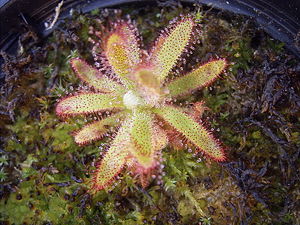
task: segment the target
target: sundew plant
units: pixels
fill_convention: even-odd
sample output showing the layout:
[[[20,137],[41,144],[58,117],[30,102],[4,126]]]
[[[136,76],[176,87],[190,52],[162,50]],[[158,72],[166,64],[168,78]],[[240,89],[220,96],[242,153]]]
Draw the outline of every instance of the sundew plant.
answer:
[[[97,164],[97,168],[93,173],[91,189],[96,191],[109,187],[121,170],[125,167],[138,177],[142,186],[147,186],[151,178],[154,177],[161,160],[161,151],[168,143],[179,148],[185,149],[190,148],[197,152],[199,151],[216,161],[225,161],[225,156],[222,145],[212,135],[199,120],[199,116],[204,110],[203,102],[194,103],[194,108],[186,108],[175,105],[176,99],[187,97],[194,91],[208,85],[217,78],[226,66],[226,61],[222,59],[213,59],[203,65],[199,65],[191,71],[184,72],[179,76],[168,79],[176,63],[181,60],[183,53],[190,51],[196,43],[199,32],[192,16],[182,16],[181,18],[171,21],[169,27],[162,31],[150,51],[141,50],[137,30],[131,21],[117,21],[107,34],[98,34],[100,42],[96,40],[93,52],[96,60],[102,62],[97,68],[89,65],[83,59],[77,58],[71,59],[71,66],[78,77],[90,87],[90,91],[82,91],[61,99],[56,108],[56,114],[63,118],[72,116],[96,114],[101,118],[88,124],[81,129],[73,133],[75,142],[81,146],[102,138],[109,133],[115,136],[103,158]]]

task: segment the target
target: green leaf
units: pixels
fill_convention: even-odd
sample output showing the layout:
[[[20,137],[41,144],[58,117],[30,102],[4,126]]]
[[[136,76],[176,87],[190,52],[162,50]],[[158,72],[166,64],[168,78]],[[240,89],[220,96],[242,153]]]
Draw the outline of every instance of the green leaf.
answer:
[[[95,140],[98,140],[102,138],[104,134],[110,131],[111,126],[119,125],[120,121],[120,117],[123,116],[123,113],[118,113],[116,114],[108,117],[98,121],[96,121],[85,126],[81,129],[73,133],[74,137],[76,143],[80,145],[84,145],[89,143]]]
[[[132,71],[132,69],[140,63],[140,50],[138,42],[137,34],[134,29],[132,24],[129,22],[122,21],[116,24],[114,31],[110,33],[108,37],[104,40],[103,45],[104,52],[107,59],[108,63],[111,67],[113,71],[120,79],[123,84],[128,87],[133,87],[134,83],[129,78],[128,80],[128,76]]]
[[[93,93],[83,93],[74,96],[68,97],[64,99],[57,105],[56,110],[57,115],[62,116],[69,116],[83,114],[89,114],[97,112],[102,112],[108,110],[118,109],[122,109],[124,107],[122,101],[121,97],[117,97],[111,94]]]
[[[225,69],[226,65],[227,65],[225,60],[224,59],[220,59],[218,60],[214,60],[203,65],[202,65],[193,71],[187,74],[172,81],[166,85],[169,91],[171,97],[186,95],[192,92],[192,91],[208,85],[216,79],[221,72]]]
[[[133,113],[133,125],[130,133],[133,146],[131,153],[137,161],[141,169],[147,169],[153,167],[155,164],[155,157],[157,152],[164,148],[167,143],[167,139],[165,133],[158,126],[153,123],[153,116],[148,112],[141,111],[137,111]]]
[[[82,80],[88,84],[88,85],[93,87],[100,91],[104,92],[108,92],[121,93],[125,92],[125,87],[121,85],[113,80],[105,76],[97,69],[87,64],[84,60],[77,58],[73,58],[70,62],[73,69],[77,76]]]
[[[114,179],[119,173],[122,169],[126,161],[128,153],[128,149],[132,148],[131,142],[129,137],[128,139],[128,135],[132,126],[132,121],[127,119],[123,123],[111,145],[111,146],[97,166],[97,168],[93,175],[92,182],[92,189],[96,191],[103,189],[109,186],[114,180]]]
[[[150,114],[149,113],[139,112],[135,112],[132,119],[133,119],[133,126],[130,134],[134,147],[132,152],[131,152],[137,160],[139,164],[140,164],[144,167],[150,167],[153,163],[154,151],[154,147],[152,141],[152,118]]]
[[[225,156],[223,150],[220,145],[206,129],[201,125],[195,121],[181,110],[181,109],[166,105],[165,107],[159,108],[154,109],[154,112],[172,126],[186,138],[197,147],[206,154],[212,158],[217,161],[225,161]]]
[[[166,33],[160,35],[152,51],[152,55],[151,56],[154,64],[157,68],[157,74],[159,74],[159,79],[162,83],[168,75],[188,44],[190,40],[193,31],[194,23],[192,19],[187,17],[179,21],[174,25],[174,24],[169,27],[169,32],[164,32]]]

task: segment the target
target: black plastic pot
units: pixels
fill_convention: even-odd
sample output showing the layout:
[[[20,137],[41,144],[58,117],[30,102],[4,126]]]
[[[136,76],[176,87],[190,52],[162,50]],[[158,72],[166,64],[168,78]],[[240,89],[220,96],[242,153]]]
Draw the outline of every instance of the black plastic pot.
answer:
[[[202,3],[216,7],[216,8],[228,10],[240,14],[247,15],[254,18],[264,29],[267,32],[276,39],[285,42],[287,47],[296,55],[300,57],[300,0],[181,0],[182,4]],[[0,49],[12,53],[23,26],[30,26],[38,32],[42,36],[47,36],[53,29],[47,30],[45,27],[45,22],[51,20],[55,12],[55,8],[61,0],[0,0]],[[87,12],[99,7],[109,7],[124,4],[159,4],[164,5],[179,2],[174,0],[161,1],[145,0],[91,0],[87,1],[73,0],[65,0],[61,10],[59,20],[68,16],[71,8],[79,9],[83,12]]]

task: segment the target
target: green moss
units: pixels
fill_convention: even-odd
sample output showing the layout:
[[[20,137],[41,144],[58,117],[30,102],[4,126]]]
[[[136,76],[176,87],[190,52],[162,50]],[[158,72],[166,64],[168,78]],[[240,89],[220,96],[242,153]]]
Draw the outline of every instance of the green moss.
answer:
[[[261,136],[261,132],[259,131],[254,131],[252,134],[252,138],[257,139],[261,139],[262,137]]]
[[[96,8],[98,9],[95,9],[90,12],[92,16],[96,16],[96,15],[100,14],[100,9]]]
[[[21,224],[25,222],[30,223],[39,223],[43,221],[51,221],[56,224],[58,224],[62,217],[67,217],[69,213],[66,207],[66,202],[63,197],[55,191],[45,187],[36,185],[33,179],[22,183],[19,190],[15,193],[11,194],[5,203],[1,202],[1,208],[6,210],[1,212],[3,218],[7,218],[10,222],[10,223]]]

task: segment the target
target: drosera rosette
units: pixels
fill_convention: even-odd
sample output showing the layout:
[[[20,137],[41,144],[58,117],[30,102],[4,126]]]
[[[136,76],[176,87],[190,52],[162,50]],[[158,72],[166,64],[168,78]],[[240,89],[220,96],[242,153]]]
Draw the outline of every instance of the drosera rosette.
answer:
[[[171,75],[172,71],[185,52],[189,52],[197,34],[199,34],[198,28],[192,16],[183,16],[171,23],[167,29],[163,30],[155,42],[150,51],[141,50],[137,30],[131,21],[119,21],[115,23],[112,29],[103,36],[101,44],[97,42],[93,51],[95,59],[102,62],[96,67],[89,66],[84,60],[77,58],[71,59],[71,65],[74,71],[82,81],[91,87],[91,91],[77,93],[61,100],[56,107],[56,114],[62,117],[96,114],[100,115],[100,119],[88,124],[73,134],[77,144],[84,145],[101,138],[109,132],[111,127],[115,127],[115,134],[109,148],[105,153],[103,158],[98,162],[95,170],[92,175],[91,184],[91,190],[96,191],[109,188],[115,180],[117,175],[126,167],[135,177],[139,177],[143,187],[147,186],[152,177],[156,173],[161,162],[161,150],[168,144],[176,145],[179,137],[184,144],[183,149],[190,145],[196,152],[200,151],[215,161],[222,161],[226,159],[223,147],[204,126],[197,119],[202,113],[205,108],[202,102],[194,104],[194,113],[188,112],[192,109],[177,106],[173,103],[176,98],[183,98],[189,96],[193,91],[208,85],[219,76],[225,68],[227,64],[225,59],[215,59],[175,78],[165,80]]]

